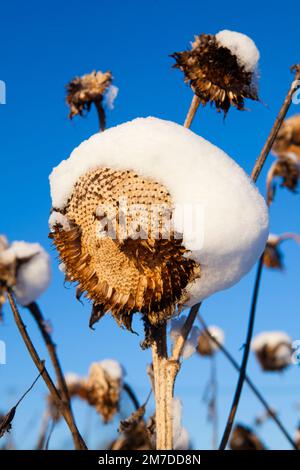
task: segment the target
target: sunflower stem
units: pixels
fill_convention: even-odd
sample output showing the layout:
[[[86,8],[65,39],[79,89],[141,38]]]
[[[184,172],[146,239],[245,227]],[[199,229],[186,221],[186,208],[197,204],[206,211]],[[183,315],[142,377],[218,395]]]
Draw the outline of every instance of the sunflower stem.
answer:
[[[78,434],[76,438],[79,444],[83,440],[77,428],[71,406],[68,389],[59,359],[56,350],[56,345],[53,341],[51,335],[46,327],[46,323],[41,310],[36,302],[33,302],[27,306],[27,307],[30,312],[35,320],[42,336],[48,351],[55,373],[58,387],[59,387],[59,391],[70,420],[73,421],[73,427],[77,429]]]
[[[296,71],[295,77],[291,85],[276,119],[268,137],[260,154],[256,162],[252,172],[251,177],[255,183],[256,182],[260,174],[275,140],[278,133],[291,104],[294,92],[300,87],[300,65],[298,65],[293,67]]]
[[[94,101],[95,106],[97,111],[99,123],[99,132],[103,132],[106,128],[106,118],[104,109],[102,105],[101,101],[97,100],[99,101]]]
[[[175,378],[176,374],[174,375],[175,368],[169,363],[167,349],[166,323],[165,323],[157,328],[154,334],[154,340],[152,348],[153,367],[154,377],[154,386],[156,409],[156,450],[172,450],[173,446],[172,412],[172,403]]]
[[[77,428],[66,407],[64,402],[61,397],[46,368],[44,362],[40,358],[31,340],[16,304],[12,292],[8,288],[7,295],[15,321],[23,340],[32,359],[40,373],[58,409],[64,418],[71,432],[76,450],[86,450],[87,448],[82,438],[79,433]]]
[[[246,373],[245,377],[245,381],[265,409],[268,415],[276,424],[291,445],[294,449],[298,449],[293,439],[288,432],[278,417],[274,412],[271,407],[252,381]],[[199,321],[205,332],[212,342],[214,342],[229,361],[238,373],[240,372],[240,368],[238,363],[227,349],[210,333],[208,328],[205,322],[199,314],[198,317]]]
[[[258,264],[254,288],[252,299],[246,339],[242,361],[238,380],[232,404],[225,429],[223,435],[219,449],[220,450],[225,450],[229,439],[233,424],[235,418],[241,395],[246,375],[246,371],[247,365],[250,349],[250,345],[252,337],[257,303],[262,272],[263,268],[263,254],[260,259]]]
[[[200,102],[200,100],[196,94],[194,94],[189,110],[184,123],[184,127],[189,128],[191,128],[190,127],[198,109]]]

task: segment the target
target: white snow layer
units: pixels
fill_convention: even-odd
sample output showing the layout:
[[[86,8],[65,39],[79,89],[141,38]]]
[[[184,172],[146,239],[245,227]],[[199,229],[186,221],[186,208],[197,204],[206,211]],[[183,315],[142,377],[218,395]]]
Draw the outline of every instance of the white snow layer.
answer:
[[[101,361],[97,364],[114,380],[118,380],[122,381],[123,376],[124,372],[123,368],[120,363],[115,360],[111,359],[106,359]]]
[[[251,344],[252,350],[256,352],[257,351],[261,350],[264,346],[276,347],[278,344],[282,343],[286,343],[290,345],[291,345],[292,341],[291,337],[287,334],[283,332],[279,331],[271,331],[267,332],[263,332],[254,337]]]
[[[199,335],[200,335],[200,331],[198,327],[193,326],[189,335],[185,343],[184,348],[182,354],[183,358],[186,359],[193,355],[195,352],[197,347]],[[187,318],[186,316],[182,315],[178,318],[171,319],[171,323],[170,336],[174,347],[181,333],[182,328]]]
[[[265,248],[268,232],[268,211],[264,200],[250,179],[234,160],[229,157],[220,149],[191,131],[176,123],[155,118],[150,117],[136,119],[94,135],[76,148],[68,159],[61,162],[51,173],[50,182],[53,208],[63,209],[72,193],[75,182],[88,171],[103,166],[121,170],[129,169],[162,184],[169,190],[175,206],[174,226],[176,231],[183,234],[183,244],[190,252],[189,256],[197,261],[201,267],[201,277],[188,286],[187,293],[190,298],[186,305],[190,306],[216,292],[230,287],[237,282],[250,270]]]
[[[22,241],[14,241],[7,249],[1,253],[1,260],[4,262],[10,263],[16,260],[20,262],[20,265],[17,270],[16,284],[14,287],[14,292],[18,303],[25,306],[36,300],[47,288],[50,282],[51,273],[50,266],[50,258],[49,256],[39,243],[29,243]]]
[[[241,33],[228,30],[223,30],[216,34],[216,39],[221,46],[225,47],[230,50],[232,54],[236,56],[240,66],[244,66],[245,70],[248,72],[252,72],[256,69],[260,54],[254,42],[251,38],[246,35]]]

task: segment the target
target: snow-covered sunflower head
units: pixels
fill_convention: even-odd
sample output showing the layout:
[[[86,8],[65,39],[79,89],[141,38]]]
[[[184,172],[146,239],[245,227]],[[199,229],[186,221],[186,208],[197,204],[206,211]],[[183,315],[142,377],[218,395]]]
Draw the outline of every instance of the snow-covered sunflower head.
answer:
[[[48,287],[50,280],[50,259],[48,255],[39,243],[30,243],[22,241],[14,241],[10,245],[5,236],[0,236],[0,314],[1,308],[5,301],[7,289],[11,289],[14,293],[16,299],[19,304],[26,306],[37,299]]]
[[[259,52],[254,42],[247,36],[241,33],[227,30],[223,30],[215,35],[209,34],[202,34],[195,36],[195,40],[191,45],[191,49],[181,52],[175,52],[172,56],[176,61],[175,67],[180,69],[184,74],[185,82],[190,83],[191,87],[204,106],[209,102],[215,105],[218,111],[222,110],[226,115],[231,105],[243,111],[245,98],[249,98],[253,100],[258,100],[257,81],[257,65],[259,58]]]
[[[251,346],[261,367],[265,371],[281,371],[288,367],[291,363],[291,358],[293,350],[291,338],[286,333],[279,331],[270,331],[258,334],[253,340]]]
[[[91,107],[92,103],[101,103],[105,93],[112,83],[112,75],[110,71],[104,73],[100,71],[94,71],[80,77],[76,77],[69,82],[66,86],[67,93],[66,100],[70,109],[69,118],[71,119],[77,115],[83,115],[84,111],[89,111]]]
[[[141,118],[110,129],[83,142],[70,157],[54,169],[50,177],[52,197],[52,212],[50,218],[51,235],[64,265],[67,279],[77,282],[80,288],[94,302],[91,325],[110,310],[118,322],[130,328],[133,313],[140,312],[151,325],[157,325],[170,317],[178,305],[192,305],[215,292],[229,287],[247,273],[264,249],[268,231],[268,214],[263,198],[239,166],[219,149],[192,132],[175,123],[153,118]]]

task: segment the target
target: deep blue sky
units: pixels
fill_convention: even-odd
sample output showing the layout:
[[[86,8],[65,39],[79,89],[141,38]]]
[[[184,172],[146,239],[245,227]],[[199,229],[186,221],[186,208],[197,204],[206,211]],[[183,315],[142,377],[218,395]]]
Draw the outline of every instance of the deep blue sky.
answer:
[[[214,2],[169,0],[165,1],[59,1],[2,2],[0,21],[0,42],[1,46],[0,77],[7,85],[7,105],[0,106],[1,198],[1,231],[12,240],[40,241],[53,255],[53,278],[51,286],[40,300],[41,307],[53,325],[54,335],[65,370],[85,374],[91,362],[109,357],[120,359],[127,371],[127,377],[142,401],[146,397],[149,387],[144,366],[150,362],[150,353],[139,350],[139,338],[119,329],[109,316],[97,325],[95,333],[88,328],[89,305],[82,306],[74,300],[74,288],[66,289],[63,285],[63,277],[57,268],[56,254],[50,246],[47,223],[50,205],[48,176],[52,168],[69,155],[73,148],[97,130],[97,121],[93,111],[86,119],[68,120],[63,86],[74,76],[96,69],[112,71],[120,91],[114,111],[108,113],[108,125],[112,126],[139,116],[153,115],[183,123],[191,98],[191,91],[183,82],[180,72],[171,69],[172,61],[168,56],[172,52],[184,49],[198,32],[215,33],[222,29],[230,29],[246,33],[254,39],[261,53],[260,68],[260,94],[263,104],[248,102],[249,112],[230,111],[226,121],[211,109],[201,109],[192,129],[224,149],[246,170],[250,171],[268,133],[291,80],[289,67],[300,59],[298,34],[299,26],[296,2],[289,2],[288,7],[275,6],[274,2]],[[284,246],[286,269],[284,273],[264,272],[255,328],[256,332],[266,329],[282,329],[299,339],[299,296],[300,248],[288,241]],[[220,325],[226,331],[226,344],[237,359],[241,359],[254,273],[250,274],[230,291],[217,294],[204,303],[203,313],[208,323]],[[176,388],[176,395],[183,400],[185,424],[196,448],[210,448],[211,434],[202,397],[209,373],[209,362],[194,356],[184,363]],[[37,374],[20,339],[8,307],[5,307],[5,324],[0,327],[0,338],[7,343],[7,366],[0,366],[0,411],[8,410]],[[251,355],[249,367],[250,374],[293,433],[300,415],[299,367],[294,366],[282,375],[263,375]],[[18,447],[27,448],[35,442],[45,391],[41,381],[19,408],[14,423],[14,433]],[[282,190],[278,192],[276,202],[271,211],[271,230],[276,233],[287,231],[300,232],[299,197]],[[218,355],[220,426],[222,430],[230,406],[237,376],[223,357]],[[91,418],[93,431],[89,438],[90,445],[96,445],[112,436],[118,423],[104,429],[96,416],[89,415],[85,408],[77,404],[79,426],[85,433]],[[251,425],[261,407],[246,386],[238,413],[238,420]],[[259,430],[267,445],[273,448],[286,448],[286,442],[271,422]],[[51,442],[53,446],[70,445],[64,426],[60,426],[55,431]],[[43,358],[45,353],[38,334],[27,313],[22,311]],[[261,192],[265,191],[265,171],[259,181]],[[300,112],[293,105],[289,114]]]

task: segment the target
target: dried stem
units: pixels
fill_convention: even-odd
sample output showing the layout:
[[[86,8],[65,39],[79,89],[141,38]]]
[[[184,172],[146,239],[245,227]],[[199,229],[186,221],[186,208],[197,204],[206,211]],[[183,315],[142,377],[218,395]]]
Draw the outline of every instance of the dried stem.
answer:
[[[210,361],[211,363],[211,376],[210,380],[211,392],[211,413],[213,433],[212,434],[212,449],[216,451],[218,444],[218,420],[217,397],[218,385],[217,381],[216,360],[214,356],[212,356]]]
[[[125,382],[123,385],[123,389],[127,394],[131,401],[136,411],[137,410],[138,410],[140,406],[140,404],[137,398],[135,393],[132,388],[129,384]]]
[[[194,94],[189,110],[184,123],[184,127],[189,128],[190,128],[191,125],[196,113],[200,103],[200,100],[196,94]]]
[[[246,339],[241,367],[238,381],[231,408],[227,422],[221,442],[219,449],[225,451],[232,428],[241,395],[244,381],[245,380],[247,364],[250,350],[250,345],[252,337],[255,317],[258,296],[263,265],[263,254],[259,261],[257,271],[252,299]]]
[[[259,391],[247,374],[245,376],[245,381],[253,392],[257,398],[266,410],[267,413],[271,418],[277,425],[294,449],[298,449],[294,441],[280,420],[274,412],[268,403]],[[240,368],[237,362],[231,354],[225,347],[225,346],[220,343],[209,331],[206,324],[203,319],[199,314],[198,318],[205,332],[209,337],[218,347],[236,370],[240,373]]]
[[[247,332],[245,347],[238,381],[232,405],[220,446],[220,450],[224,450],[226,448],[233,424],[240,398],[245,378],[248,359],[254,324],[257,301],[263,265],[263,254],[259,261],[252,300],[251,308]],[[292,83],[282,106],[264,146],[254,166],[251,176],[252,180],[256,182],[261,172],[265,162],[286,115],[292,101],[293,95],[300,86],[300,65],[293,67],[296,71],[295,78]]]
[[[292,101],[293,95],[300,86],[300,64],[294,67],[296,71],[295,79],[294,79],[286,96],[282,106],[272,128],[270,133],[260,154],[256,162],[252,172],[251,176],[254,182],[256,182],[260,174],[278,133],[285,117],[288,111]]]
[[[30,311],[36,322],[46,345],[53,367],[55,372],[57,383],[62,400],[66,409],[69,415],[69,419],[73,421],[73,427],[77,429],[78,436],[77,437],[78,441],[83,443],[83,439],[80,434],[76,425],[72,410],[67,386],[65,379],[56,350],[56,345],[53,341],[51,335],[47,329],[46,322],[38,305],[36,302],[33,302],[27,306],[28,310]]]
[[[181,333],[173,349],[172,360],[175,361],[179,361],[181,355],[183,351],[186,340],[190,332],[197,315],[200,307],[202,303],[198,303],[193,306],[190,310],[189,314],[184,325],[183,326]]]
[[[154,342],[152,348],[155,398],[156,406],[156,446],[157,450],[172,450],[173,444],[172,406],[173,402],[175,381],[180,368],[180,360],[185,344],[198,312],[200,303],[191,308],[187,319],[183,327],[180,335],[173,349],[172,357],[168,358],[166,332],[166,324],[159,327],[154,333]]]
[[[106,118],[104,109],[101,101],[94,101],[95,106],[97,111],[99,123],[99,131],[103,132],[105,130],[106,126]]]
[[[165,323],[157,328],[154,334],[154,342],[152,348],[153,367],[154,377],[154,387],[156,407],[156,446],[157,450],[172,450],[173,445],[172,420],[171,408],[172,404],[173,392],[168,383],[168,357],[167,348],[166,327],[166,323]]]
[[[21,317],[10,289],[7,292],[7,296],[12,310],[15,322],[23,339],[23,340],[32,359],[40,373],[58,409],[64,418],[72,434],[74,444],[77,450],[83,450],[87,449],[86,445],[81,437],[75,424],[67,408],[49,374],[43,362],[40,358],[32,342]]]

